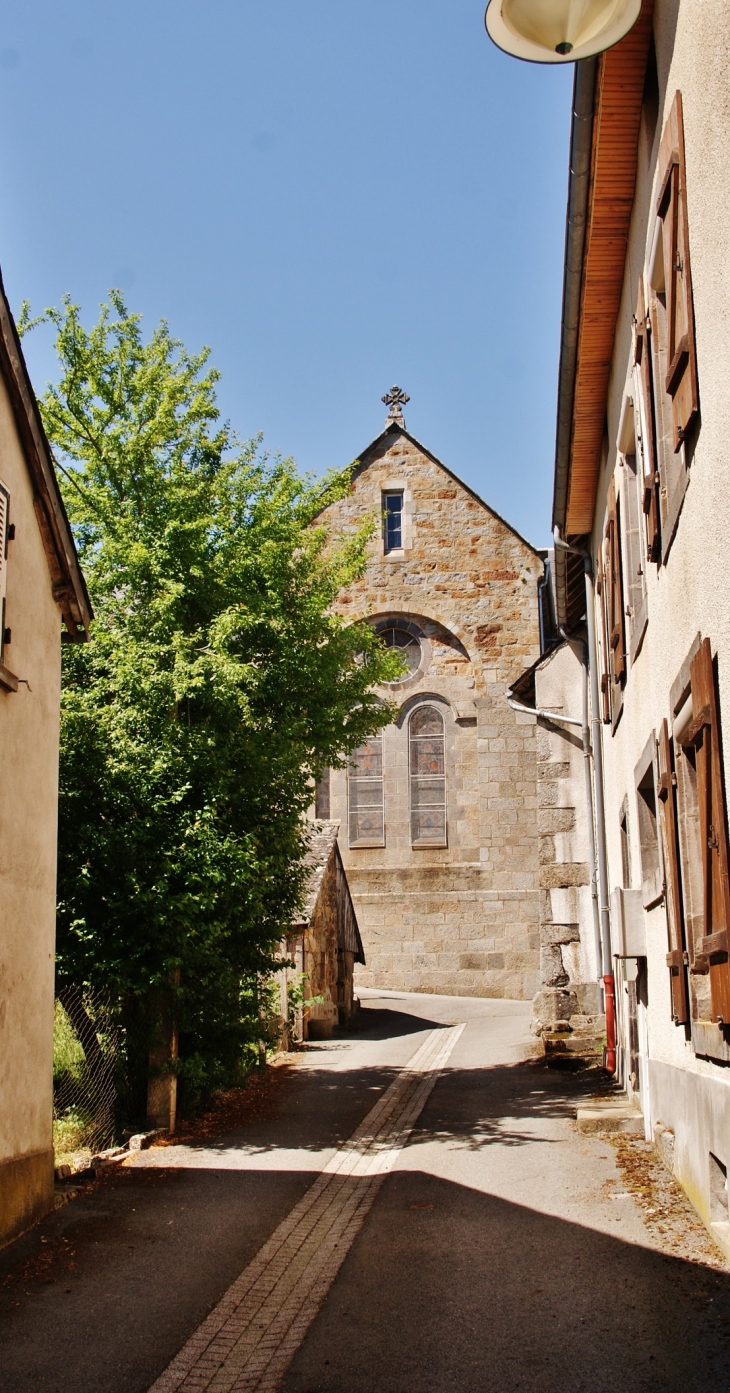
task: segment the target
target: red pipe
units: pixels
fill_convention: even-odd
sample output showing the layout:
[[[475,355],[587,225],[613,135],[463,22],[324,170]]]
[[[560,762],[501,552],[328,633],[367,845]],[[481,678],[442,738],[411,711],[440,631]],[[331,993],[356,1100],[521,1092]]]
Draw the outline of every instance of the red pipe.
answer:
[[[615,995],[615,980],[613,975],[603,976],[605,1003],[606,1029],[606,1048],[604,1052],[604,1064],[608,1074],[616,1074],[616,1018]]]

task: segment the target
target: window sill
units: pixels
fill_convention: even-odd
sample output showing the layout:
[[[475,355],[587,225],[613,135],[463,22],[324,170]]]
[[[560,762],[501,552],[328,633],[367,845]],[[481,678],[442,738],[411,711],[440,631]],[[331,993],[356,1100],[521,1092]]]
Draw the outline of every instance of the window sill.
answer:
[[[19,684],[18,678],[0,661],[0,688],[10,692],[17,692]]]
[[[385,843],[384,839],[379,841],[360,841],[353,843],[349,843],[349,849],[353,850],[366,849],[381,849],[385,847]]]
[[[691,1028],[692,1044],[695,1054],[712,1059],[719,1060],[725,1063],[730,1063],[730,1044],[723,1029],[714,1022],[707,1020],[702,1021],[692,1021]]]
[[[412,842],[411,846],[413,850],[448,849],[448,842],[444,840],[440,840],[438,841],[424,841]]]

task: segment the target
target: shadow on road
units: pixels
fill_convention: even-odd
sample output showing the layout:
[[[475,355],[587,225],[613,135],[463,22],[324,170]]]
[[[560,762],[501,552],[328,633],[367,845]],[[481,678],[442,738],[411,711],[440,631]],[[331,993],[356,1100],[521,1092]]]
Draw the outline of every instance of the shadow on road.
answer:
[[[408,1170],[390,1174],[311,1331],[285,1378],[281,1393],[504,1393],[513,1389],[559,1393],[714,1393],[727,1386],[730,1277],[424,1172]],[[4,1264],[0,1334],[4,1393],[144,1393],[312,1182],[312,1173],[181,1169],[130,1170],[107,1180],[92,1194],[58,1212],[34,1232],[42,1266]]]
[[[730,1355],[730,1276],[541,1211],[528,1186],[533,1208],[489,1194],[501,1147],[511,1148],[508,1166],[540,1167],[545,1156],[570,1166],[569,1129],[544,1124],[565,1118],[596,1084],[595,1077],[558,1075],[529,1062],[444,1070],[411,1137],[410,1164],[387,1176],[370,1216],[284,1381],[282,1393],[537,1393],[660,1393],[715,1393],[726,1386]],[[276,1092],[276,1111],[221,1138],[145,1153],[146,1164],[109,1174],[0,1254],[0,1386],[8,1393],[144,1393],[313,1182],[324,1153],[349,1136],[400,1070],[377,1063],[348,1068],[344,1052],[319,1066],[316,1047]],[[379,1006],[364,1013],[363,1034],[376,1041],[435,1028],[436,1022]],[[438,1175],[426,1171],[422,1142],[438,1142]],[[482,1152],[478,1183],[467,1183],[475,1152]],[[551,1138],[564,1135],[564,1162]],[[462,1166],[447,1179],[442,1166]]]

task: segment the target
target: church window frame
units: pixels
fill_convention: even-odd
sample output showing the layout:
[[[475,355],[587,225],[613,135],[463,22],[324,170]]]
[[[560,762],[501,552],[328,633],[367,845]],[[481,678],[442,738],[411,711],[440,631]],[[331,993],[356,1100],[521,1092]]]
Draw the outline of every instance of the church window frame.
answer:
[[[351,754],[348,770],[348,844],[351,849],[385,846],[385,826],[383,744],[382,730],[367,740]]]
[[[383,688],[391,696],[407,690],[419,683],[429,668],[432,658],[432,650],[429,640],[420,625],[402,615],[395,613],[370,619],[375,631],[388,647],[402,647],[405,652],[406,646],[415,658],[417,645],[419,656],[419,663],[413,667],[409,662],[409,670],[393,682],[383,683]],[[391,634],[402,635],[402,641],[394,642],[389,639]],[[407,635],[409,640],[407,646],[405,640]]]
[[[384,554],[404,551],[404,489],[389,489],[384,491],[382,495],[383,532]]]
[[[412,848],[445,848],[448,844],[448,814],[446,752],[446,728],[443,714],[436,705],[429,702],[417,705],[410,715],[408,723],[410,840]]]

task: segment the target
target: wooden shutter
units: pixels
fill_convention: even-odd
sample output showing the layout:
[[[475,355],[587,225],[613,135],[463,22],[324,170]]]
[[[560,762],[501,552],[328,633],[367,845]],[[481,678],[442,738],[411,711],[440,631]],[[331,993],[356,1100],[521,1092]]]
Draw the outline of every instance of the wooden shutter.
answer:
[[[693,718],[688,734],[696,749],[701,854],[703,859],[703,935],[699,943],[699,951],[707,955],[710,963],[710,980],[713,1017],[722,1024],[730,1025],[730,964],[728,956],[728,935],[730,928],[730,888],[725,804],[718,718],[718,706],[710,643],[705,637],[690,665]]]
[[[661,140],[658,163],[660,184],[657,212],[662,222],[663,249],[667,316],[667,363],[666,390],[672,398],[674,450],[678,451],[699,409],[699,405],[689,243],[682,105],[681,93],[677,91]]]
[[[685,965],[682,906],[672,748],[669,739],[667,722],[665,718],[659,733],[657,776],[657,804],[661,820],[663,854],[665,873],[665,898],[669,948],[666,959],[670,974],[671,1008],[675,1024],[685,1024],[689,1019],[689,1003]]]
[[[634,324],[634,364],[633,368],[636,432],[639,449],[643,482],[643,507],[646,523],[647,555],[655,563],[660,558],[659,495],[659,478],[654,417],[654,409],[650,341],[650,323],[646,312],[643,279],[640,275]]]
[[[607,521],[605,534],[606,546],[606,579],[609,640],[612,674],[615,682],[622,682],[626,667],[624,598],[621,559],[620,514],[613,478],[609,488]]]

